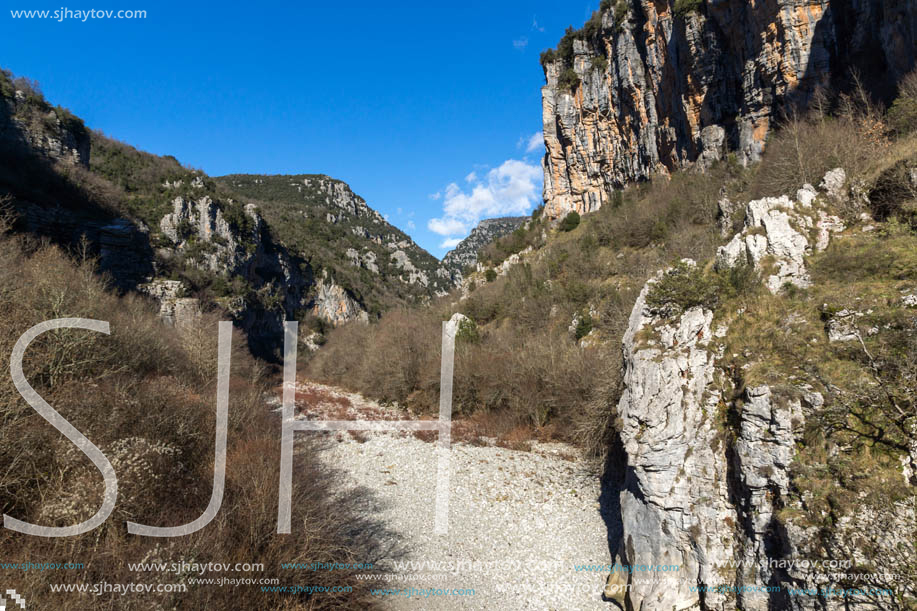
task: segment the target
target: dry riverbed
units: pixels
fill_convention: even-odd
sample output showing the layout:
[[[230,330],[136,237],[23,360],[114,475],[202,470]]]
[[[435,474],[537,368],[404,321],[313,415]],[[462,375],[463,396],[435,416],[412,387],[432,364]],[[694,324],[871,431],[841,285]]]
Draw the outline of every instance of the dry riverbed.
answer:
[[[606,573],[576,570],[576,565],[610,564],[605,525],[599,511],[599,479],[572,447],[557,443],[531,443],[531,451],[519,451],[491,445],[452,444],[448,535],[434,535],[437,464],[435,433],[385,432],[299,433],[324,436],[319,457],[339,472],[346,491],[361,491],[368,512],[392,532],[390,544],[401,552],[364,573],[388,593],[379,597],[384,607],[395,609],[607,610],[617,608],[600,597]],[[305,381],[297,387],[297,418],[347,420],[408,420],[411,416],[338,389]]]

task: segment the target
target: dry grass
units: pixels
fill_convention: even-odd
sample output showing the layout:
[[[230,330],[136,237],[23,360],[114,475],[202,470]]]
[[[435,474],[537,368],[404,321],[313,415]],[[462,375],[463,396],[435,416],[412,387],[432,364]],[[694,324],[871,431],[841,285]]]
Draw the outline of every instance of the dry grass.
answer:
[[[265,573],[224,575],[235,577],[279,577],[282,584],[305,583],[302,575],[280,569],[280,562],[339,561],[371,562],[377,559],[372,524],[360,518],[349,500],[331,496],[333,475],[320,467],[306,443],[296,455],[292,535],[276,536],[277,482],[279,478],[279,419],[265,408],[263,397],[269,386],[261,366],[245,352],[243,337],[235,336],[232,364],[226,490],[221,511],[210,525],[191,536],[159,540],[128,535],[125,520],[156,525],[177,525],[196,519],[207,505],[211,492],[215,406],[216,318],[206,315],[184,335],[162,325],[149,303],[135,297],[114,297],[97,278],[92,261],[72,262],[57,249],[45,246],[26,256],[13,239],[0,237],[0,351],[8,355],[20,334],[37,322],[62,317],[87,317],[111,322],[111,336],[76,330],[49,332],[36,339],[25,356],[24,368],[29,381],[50,404],[106,453],[119,476],[119,501],[109,521],[91,532],[75,538],[45,539],[4,531],[0,537],[0,555],[9,561],[84,562],[85,568],[77,571],[21,572],[4,576],[6,587],[14,587],[36,608],[72,609],[229,608],[365,608],[372,605],[365,584],[344,573],[310,573],[308,582],[317,585],[352,585],[354,593],[307,597],[262,593],[259,587],[190,586],[186,594],[86,597],[49,593],[49,582],[169,583],[181,580],[177,575],[129,572],[127,562],[264,562]],[[0,504],[4,513],[36,524],[70,525],[94,513],[101,500],[101,479],[92,465],[23,401],[7,376],[0,376]]]
[[[585,217],[575,231],[552,234],[545,244],[540,237],[544,225],[536,222],[529,233],[520,230],[489,249],[488,254],[499,259],[525,245],[541,246],[535,257],[492,282],[479,281],[468,299],[447,298],[429,308],[389,312],[376,325],[349,325],[331,332],[328,342],[309,364],[308,375],[386,401],[395,401],[420,414],[434,413],[438,401],[441,322],[458,310],[475,321],[478,332],[456,345],[453,403],[456,439],[476,443],[487,437],[506,447],[523,447],[532,439],[574,442],[598,458],[604,453],[619,389],[621,362],[619,343],[635,299],[645,280],[659,268],[683,257],[710,258],[720,242],[714,223],[720,186],[742,173],[740,169],[725,163],[709,175],[686,173],[631,189],[618,207],[609,206]],[[589,316],[593,332],[582,346],[569,328],[574,317]]]
[[[806,183],[817,186],[827,171],[837,167],[845,168],[849,180],[868,180],[875,167],[877,160],[885,158],[894,146],[883,111],[873,104],[865,93],[861,91],[852,97],[841,97],[837,113],[829,114],[817,103],[804,115],[794,113],[786,117],[768,139],[764,157],[758,166],[750,190],[746,195],[750,198],[788,194],[793,195],[799,187]]]

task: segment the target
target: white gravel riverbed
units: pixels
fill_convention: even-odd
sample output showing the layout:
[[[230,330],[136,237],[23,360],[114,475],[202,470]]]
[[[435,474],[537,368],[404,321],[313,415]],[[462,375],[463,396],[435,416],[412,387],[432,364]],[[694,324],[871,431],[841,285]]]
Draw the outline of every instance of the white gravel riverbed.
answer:
[[[558,443],[532,443],[532,452],[462,443],[452,444],[448,535],[434,535],[437,465],[436,444],[421,440],[409,433],[362,432],[356,435],[337,433],[327,439],[319,456],[340,473],[345,487],[367,489],[366,510],[386,525],[405,552],[396,561],[409,565],[399,567],[394,560],[382,563],[386,580],[378,580],[379,588],[427,590],[442,590],[442,594],[406,596],[402,594],[381,596],[382,605],[392,609],[616,610],[616,605],[601,601],[605,572],[575,571],[575,565],[610,564],[606,527],[599,510],[599,481],[596,473],[577,457],[576,449]],[[406,416],[335,388],[305,383],[307,392],[345,397],[351,406],[343,414],[339,403],[332,410],[307,408],[306,418],[389,419]]]

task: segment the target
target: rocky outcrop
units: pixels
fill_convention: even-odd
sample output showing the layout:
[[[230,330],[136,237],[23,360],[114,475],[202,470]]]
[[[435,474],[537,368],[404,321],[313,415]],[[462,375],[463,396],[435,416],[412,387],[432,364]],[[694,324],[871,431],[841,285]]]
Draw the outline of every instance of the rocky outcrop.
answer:
[[[692,308],[670,323],[646,309],[646,297],[655,282],[651,279],[636,302],[624,339],[625,390],[616,409],[621,420],[620,440],[627,455],[627,470],[620,498],[623,534],[618,561],[631,565],[680,565],[679,578],[687,578],[676,585],[660,579],[657,583],[628,590],[630,609],[687,609],[697,605],[698,596],[689,586],[699,583],[719,584],[718,572],[733,557],[733,538],[723,536],[722,525],[735,516],[729,500],[727,460],[714,423],[720,397],[709,391],[714,385],[716,355],[711,349],[713,312],[700,307]],[[726,596],[712,592],[708,600],[709,608],[728,608]],[[651,329],[654,339],[642,344],[637,337]]]
[[[536,251],[532,246],[528,246],[519,252],[510,255],[500,264],[492,268],[498,276],[503,276],[509,273],[510,269],[523,262],[531,254]],[[486,273],[488,267],[481,263],[477,263],[475,271],[479,273]]]
[[[187,288],[182,281],[168,280],[158,280],[139,286],[138,290],[156,300],[160,305],[160,318],[168,325],[180,328],[195,322],[201,315],[201,303],[199,299],[187,297]]]
[[[804,289],[811,284],[804,260],[805,256],[827,248],[831,234],[843,231],[845,226],[840,218],[815,205],[817,193],[811,185],[804,185],[797,193],[797,198],[795,202],[786,196],[750,201],[746,207],[745,229],[718,250],[716,265],[717,269],[727,269],[742,265],[751,265],[758,271],[767,273],[765,284],[772,293],[778,293],[787,283]],[[840,185],[821,183],[827,187],[825,196],[836,199],[843,196],[844,179],[840,178]],[[828,177],[843,175],[843,170],[837,169],[828,173]]]
[[[0,77],[0,88],[13,95],[0,95],[0,149],[7,153],[20,154],[30,154],[37,152],[51,160],[88,167],[90,154],[90,136],[82,121],[64,109],[52,107],[41,95],[30,86],[19,86],[4,73]]]
[[[376,262],[376,254],[370,250],[365,250],[362,253],[350,247],[345,253],[345,254],[351,265],[364,268],[374,274],[379,274],[379,268]]]
[[[257,255],[257,246],[261,240],[262,223],[255,206],[249,205],[244,208],[245,217],[250,221],[245,228],[233,228],[226,219],[222,209],[207,195],[193,201],[180,196],[173,200],[173,212],[164,216],[160,222],[161,233],[173,242],[179,253],[189,254],[197,267],[218,273],[231,275],[240,271]]]
[[[480,221],[470,234],[444,256],[442,260],[442,265],[460,278],[464,269],[477,263],[477,257],[480,250],[492,242],[511,233],[525,223],[528,217],[500,217],[502,218],[487,219]]]
[[[368,315],[356,301],[340,286],[336,284],[325,275],[317,285],[312,303],[311,310],[313,315],[328,322],[333,326],[338,326],[355,319],[368,324]]]
[[[388,222],[385,216],[373,209],[345,183],[324,175],[278,175],[268,176],[239,174],[220,177],[217,181],[235,192],[263,203],[262,212],[279,242],[301,252],[306,259],[311,259],[313,254],[320,255],[323,265],[335,267],[339,261],[341,267],[357,267],[369,271],[375,278],[365,276],[359,281],[352,275],[355,285],[347,287],[370,301],[385,302],[393,293],[409,296],[412,301],[423,301],[437,295],[442,295],[455,286],[452,274],[431,255],[420,247],[406,234]],[[315,242],[313,233],[319,233],[323,240]]]
[[[803,513],[807,501],[793,496],[798,452],[807,435],[806,423],[825,406],[825,398],[804,380],[791,375],[786,385],[755,384],[743,388],[742,371],[723,353],[732,332],[710,307],[696,306],[683,311],[656,310],[648,305],[654,286],[676,270],[666,270],[648,281],[634,306],[623,341],[625,387],[616,408],[617,442],[624,452],[617,482],[622,532],[615,559],[623,565],[678,565],[677,580],[661,574],[611,574],[605,594],[628,610],[685,609],[726,611],[837,610],[855,607],[866,598],[818,594],[820,588],[836,587],[840,578],[832,576],[857,564],[876,566],[876,558],[893,558],[899,563],[914,562],[903,542],[914,529],[914,498],[894,499],[885,505],[865,502],[855,514],[838,510],[833,531],[788,519],[780,511]],[[808,287],[807,257],[826,247],[837,232],[819,228],[817,220],[830,217],[828,200],[847,197],[846,186],[825,181],[821,192],[805,185],[794,199],[787,197],[751,201],[745,206],[746,226],[718,254],[716,265],[721,271],[739,265],[755,265],[768,289],[778,294],[788,283]],[[854,531],[859,526],[878,542],[868,556],[862,550],[864,539]],[[902,457],[905,480],[912,472],[913,454]],[[816,557],[840,562],[830,567],[815,565]],[[843,310],[834,316],[841,321],[856,315]],[[808,594],[789,594],[794,589]]]
[[[297,319],[307,312],[335,326],[354,320],[368,321],[368,315],[357,300],[325,271],[317,283],[310,265],[299,259],[286,248],[273,242],[255,205],[240,206],[230,200],[219,204],[206,195],[196,199],[178,196],[173,201],[173,211],[161,219],[160,231],[172,244],[156,251],[165,260],[181,258],[184,263],[219,276],[229,283],[234,278],[242,279],[249,290],[241,292],[231,291],[221,298],[223,307],[231,313],[261,353],[269,346],[277,344],[276,339],[282,336],[283,321]],[[169,281],[156,281],[147,292],[159,300],[163,317],[170,321],[178,321],[190,306],[187,299],[172,294],[184,292]]]
[[[856,68],[873,92],[886,99],[893,94],[897,79],[914,67],[917,17],[912,1],[873,0],[770,0],[755,3],[736,0],[706,0],[690,10],[690,3],[667,0],[619,0],[594,18],[584,30],[568,37],[544,64],[547,83],[543,89],[543,122],[546,149],[544,191],[547,216],[558,219],[570,211],[591,212],[605,203],[614,189],[697,162],[702,168],[732,152],[742,163],[756,160],[762,153],[768,132],[784,110],[791,106],[805,107],[818,87],[830,84],[836,89]]]

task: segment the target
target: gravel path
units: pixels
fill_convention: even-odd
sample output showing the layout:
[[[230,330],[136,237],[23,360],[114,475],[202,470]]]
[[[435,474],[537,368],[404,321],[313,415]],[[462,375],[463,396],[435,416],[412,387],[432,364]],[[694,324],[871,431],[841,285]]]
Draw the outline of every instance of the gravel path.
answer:
[[[436,445],[410,433],[339,433],[330,433],[319,456],[341,472],[348,486],[370,490],[367,510],[395,533],[406,555],[385,563],[375,574],[381,589],[465,590],[465,595],[386,595],[382,602],[387,608],[396,609],[610,610],[617,607],[601,600],[605,572],[575,571],[575,565],[610,564],[605,525],[599,511],[599,485],[597,476],[575,457],[578,451],[566,445],[534,443],[530,452],[461,443],[452,444],[449,529],[446,537],[433,534],[437,466]],[[300,417],[314,419],[410,419],[406,415],[334,388],[307,382],[298,387],[298,404],[304,409]]]

